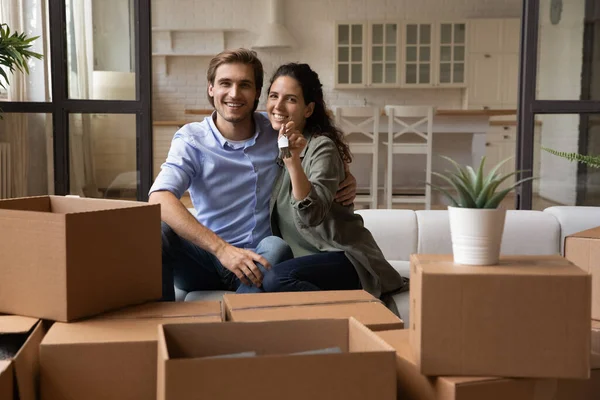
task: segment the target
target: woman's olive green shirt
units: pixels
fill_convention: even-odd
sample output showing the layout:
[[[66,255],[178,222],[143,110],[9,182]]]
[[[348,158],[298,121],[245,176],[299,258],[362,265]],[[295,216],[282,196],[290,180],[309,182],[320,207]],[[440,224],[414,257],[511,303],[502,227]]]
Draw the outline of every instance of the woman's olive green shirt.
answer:
[[[386,260],[371,234],[364,226],[362,217],[354,212],[353,206],[344,206],[334,201],[335,194],[345,177],[344,165],[336,145],[329,137],[305,135],[308,143],[301,155],[303,168],[312,186],[307,198],[298,201],[293,198],[289,173],[285,171],[279,177],[275,184],[270,202],[271,220],[271,227],[273,234],[281,236],[278,225],[278,218],[289,218],[289,216],[277,214],[276,202],[286,201],[292,210],[291,214],[295,226],[301,236],[319,251],[343,251],[354,266],[364,290],[376,297],[405,289],[406,282]],[[289,243],[292,248],[297,247],[297,243]]]

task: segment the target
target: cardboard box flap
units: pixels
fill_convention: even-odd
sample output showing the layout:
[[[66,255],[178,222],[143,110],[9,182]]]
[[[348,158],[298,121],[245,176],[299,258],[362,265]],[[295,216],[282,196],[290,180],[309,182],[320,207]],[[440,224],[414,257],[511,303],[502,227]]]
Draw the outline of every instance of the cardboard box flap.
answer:
[[[10,364],[10,360],[0,360],[0,375],[5,371],[7,370]]]
[[[538,256],[533,257],[515,256],[508,255],[501,258],[498,264],[491,268],[488,266],[482,266],[460,265],[460,268],[450,259],[445,255],[428,255],[425,257],[417,257],[413,254],[411,257],[415,266],[422,269],[424,275],[431,274],[442,275],[446,274],[451,275],[472,275],[476,276],[480,275],[517,276],[534,276],[538,279],[542,279],[545,277],[564,276],[575,277],[580,276],[586,278],[589,274],[578,267],[570,261],[558,255]],[[550,274],[548,268],[552,268],[552,272]]]
[[[141,207],[160,207],[156,204],[151,204],[144,202],[120,200],[111,200],[92,198],[85,198],[58,196],[49,196],[50,200],[50,209],[52,213],[65,214],[71,214],[91,212],[108,211],[118,209]]]
[[[35,318],[19,316],[7,315],[0,315],[0,334],[13,334],[26,333],[30,331],[40,319]]]
[[[202,301],[198,302],[154,302],[141,304],[102,314],[94,319],[133,319],[168,318],[186,317],[203,316],[223,316],[222,305],[221,301]]]
[[[270,293],[250,294],[228,294],[224,295],[223,299],[230,311],[238,311],[242,310],[292,306],[322,305],[327,304],[342,304],[362,302],[382,302],[363,290],[353,290],[351,291],[330,291],[308,292],[292,292]]]
[[[222,322],[221,315],[218,316],[198,316],[139,319],[98,319],[72,323],[55,323],[50,330],[44,339],[41,345],[66,345],[100,343],[118,343],[133,342],[156,341],[158,333],[158,325],[165,323],[214,322]]]
[[[9,210],[26,211],[49,212],[51,209],[49,196],[36,196],[37,197],[7,199],[0,201],[0,209]]]
[[[47,331],[48,323],[43,321],[39,321],[13,360],[14,368],[19,396],[18,398],[22,400],[37,400],[37,388],[39,376],[39,349],[43,338]]]
[[[9,400],[14,398],[14,385],[13,387],[14,377],[12,365],[10,361],[0,360],[0,399],[4,399]]]
[[[600,226],[593,228],[579,232],[569,235],[565,238],[565,240],[569,238],[585,238],[600,239]]]

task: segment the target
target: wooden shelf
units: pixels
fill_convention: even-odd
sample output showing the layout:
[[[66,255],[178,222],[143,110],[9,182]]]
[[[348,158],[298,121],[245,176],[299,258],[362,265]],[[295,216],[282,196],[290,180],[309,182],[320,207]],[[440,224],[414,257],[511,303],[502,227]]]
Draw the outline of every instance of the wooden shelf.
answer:
[[[160,34],[153,38],[158,42],[162,42],[163,46],[157,47],[153,46],[155,51],[151,52],[153,57],[164,57],[163,62],[165,74],[169,75],[168,57],[212,57],[222,51],[226,48],[225,35],[228,32],[242,32],[246,31],[242,29],[218,28],[197,28],[175,27],[152,27],[152,31]],[[197,51],[189,45],[179,51],[174,44],[174,39],[177,34],[185,34],[197,36],[198,43],[203,43],[208,47]]]

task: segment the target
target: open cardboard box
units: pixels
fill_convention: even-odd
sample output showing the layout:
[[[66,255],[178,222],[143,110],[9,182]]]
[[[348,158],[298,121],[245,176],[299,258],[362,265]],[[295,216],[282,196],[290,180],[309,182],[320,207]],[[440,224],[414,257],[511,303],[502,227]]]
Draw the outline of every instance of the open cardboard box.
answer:
[[[382,304],[382,302],[363,290],[347,291],[293,292],[248,294],[225,294],[223,298],[225,305],[228,320],[240,322],[285,320],[296,319],[341,318],[353,317],[372,330],[403,329],[403,321]]]
[[[591,274],[592,278],[592,303],[591,314],[593,319],[600,320],[600,227],[598,227],[570,235],[565,237],[564,248],[565,257],[583,270]]]
[[[34,197],[0,200],[0,252],[2,259],[0,266],[0,312],[41,318],[59,321],[70,321],[122,307],[160,298],[162,294],[160,206],[139,202],[53,196]]]
[[[22,400],[37,400],[39,391],[38,385],[39,375],[39,345],[50,324],[35,318],[7,315],[0,315],[0,400],[18,398]]]
[[[453,264],[452,255],[436,255],[412,254],[411,259],[411,284],[410,297],[411,313],[410,340],[420,371],[426,375],[441,376],[485,376],[543,378],[588,379],[590,372],[591,321],[590,316],[591,292],[591,276],[560,255],[544,256],[501,256],[499,264],[492,266],[473,266]]]
[[[161,302],[144,304],[101,315],[88,320],[71,323],[55,323],[41,344],[40,351],[41,375],[41,400],[70,399],[101,400],[111,399],[146,400],[156,398],[157,343],[158,325],[169,322],[180,323],[221,322],[223,313],[220,301],[209,302]]]
[[[306,399],[317,400],[334,399],[357,400],[372,399],[387,400],[396,398],[395,352],[391,347],[354,318],[340,319],[274,321],[266,322],[230,322],[223,324],[166,324],[159,327],[158,400],[201,399],[226,399],[295,400]],[[324,349],[338,347],[342,353],[293,355],[291,353]],[[214,356],[240,353],[257,352],[255,357],[227,358],[210,358]]]

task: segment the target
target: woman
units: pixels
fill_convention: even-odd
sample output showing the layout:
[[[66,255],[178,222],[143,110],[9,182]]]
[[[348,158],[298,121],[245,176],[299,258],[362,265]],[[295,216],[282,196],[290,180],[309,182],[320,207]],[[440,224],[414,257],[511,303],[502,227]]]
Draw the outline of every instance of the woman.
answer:
[[[263,278],[263,291],[299,291],[364,289],[376,297],[408,288],[408,284],[386,260],[370,233],[364,226],[361,216],[354,213],[352,206],[344,206],[333,201],[338,185],[345,178],[344,162],[351,162],[351,157],[348,146],[343,140],[343,134],[332,122],[324,102],[322,87],[317,74],[306,64],[291,63],[280,66],[272,77],[268,93],[267,112],[273,128],[288,138],[291,156],[283,158],[284,170],[275,184],[271,201],[271,226],[274,234],[282,237],[291,247],[295,258],[276,265]]]

